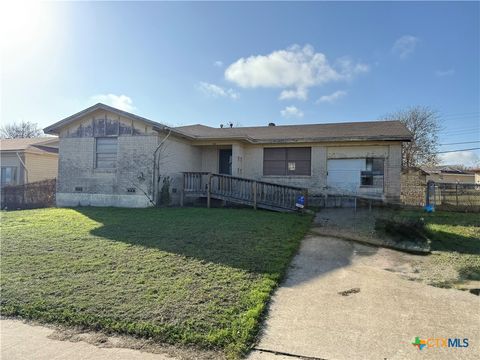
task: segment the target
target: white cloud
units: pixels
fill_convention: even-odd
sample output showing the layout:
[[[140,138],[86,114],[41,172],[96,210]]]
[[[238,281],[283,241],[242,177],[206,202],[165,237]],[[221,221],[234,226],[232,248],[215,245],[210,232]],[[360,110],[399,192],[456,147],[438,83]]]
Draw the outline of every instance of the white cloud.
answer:
[[[435,71],[435,75],[438,77],[442,77],[451,76],[455,74],[455,69],[451,68],[452,69],[443,70],[439,70]]]
[[[91,97],[89,102],[98,103],[103,103],[107,105],[111,106],[124,111],[131,112],[136,109],[131,98],[125,95],[105,94],[99,94]]]
[[[332,103],[341,98],[347,95],[347,93],[346,91],[338,90],[340,91],[336,91],[328,95],[324,95],[319,98],[316,102],[317,103],[324,103],[322,102]]]
[[[416,47],[420,40],[420,39],[414,36],[410,35],[405,35],[396,40],[392,48],[392,52],[397,55],[402,59],[406,59],[407,58],[414,52]]]
[[[307,91],[305,88],[299,88],[295,90],[284,90],[280,93],[279,100],[297,99],[302,100],[306,100],[308,96]]]
[[[216,98],[221,97],[227,97],[235,100],[239,98],[239,94],[235,91],[232,89],[227,89],[217,85],[205,82],[200,82],[197,86],[198,90],[199,90],[206,95],[212,97]]]
[[[223,67],[223,62],[219,60],[216,61],[212,64],[216,67]]]
[[[287,106],[286,108],[280,111],[282,117],[287,118],[300,118],[304,116],[304,114],[301,110],[294,106]]]
[[[225,78],[243,88],[255,88],[259,87],[284,89],[279,96],[280,100],[297,98],[303,100],[307,98],[309,88],[335,81],[349,80],[361,73],[369,71],[368,65],[355,62],[346,57],[339,59],[332,66],[324,54],[316,52],[310,44],[303,47],[295,45],[283,50],[278,50],[266,55],[256,55],[245,58],[241,58],[226,68],[225,73]]]
[[[439,159],[441,164],[446,165],[463,165],[469,167],[476,166],[480,166],[480,156],[476,152],[472,151],[459,151],[461,152],[456,152],[441,154],[439,154]]]

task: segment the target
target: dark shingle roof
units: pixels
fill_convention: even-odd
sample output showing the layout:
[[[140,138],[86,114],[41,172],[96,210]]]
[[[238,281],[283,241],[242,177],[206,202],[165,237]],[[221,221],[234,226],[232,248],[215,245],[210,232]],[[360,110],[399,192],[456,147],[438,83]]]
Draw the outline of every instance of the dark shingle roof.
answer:
[[[411,134],[402,122],[398,121],[371,121],[367,122],[360,122],[316,124],[273,126],[221,128],[214,128],[198,124],[196,125],[177,127],[174,129],[198,139],[245,139],[251,142],[296,142],[319,141],[338,141],[343,140],[347,141],[362,140],[386,140],[411,141]]]
[[[174,134],[185,137],[191,140],[240,140],[255,143],[273,143],[335,141],[381,140],[411,141],[411,134],[405,126],[399,121],[377,121],[319,124],[292,125],[222,128],[214,128],[200,124],[180,127],[169,127],[165,125],[103,104],[99,103],[64,119],[44,129],[44,133],[57,134],[62,127],[75,121],[94,111],[101,109],[150,124],[158,131],[170,130]]]

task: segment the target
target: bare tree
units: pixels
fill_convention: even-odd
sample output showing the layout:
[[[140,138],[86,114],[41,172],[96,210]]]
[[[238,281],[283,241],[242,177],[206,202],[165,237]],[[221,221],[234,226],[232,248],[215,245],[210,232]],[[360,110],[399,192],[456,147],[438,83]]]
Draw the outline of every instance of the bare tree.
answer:
[[[119,163],[119,172],[121,180],[120,186],[128,189],[128,191],[137,191],[144,195],[152,206],[169,205],[170,201],[170,190],[171,180],[168,174],[163,174],[163,166],[167,165],[172,154],[169,150],[167,140],[171,132],[168,132],[166,136],[161,140],[154,153],[150,155],[146,153],[136,152],[132,154],[124,155]]]
[[[402,153],[402,168],[417,167],[423,165],[436,165],[438,162],[437,154],[438,144],[438,135],[441,128],[437,111],[425,106],[415,106],[389,114],[384,117],[385,120],[398,120],[405,124],[412,134],[412,141],[403,144]]]
[[[30,122],[26,121],[22,121],[18,123],[16,122],[11,124],[7,124],[3,126],[0,130],[0,134],[1,138],[7,139],[24,138],[30,138],[39,137],[43,135],[43,130],[39,129],[37,124]]]

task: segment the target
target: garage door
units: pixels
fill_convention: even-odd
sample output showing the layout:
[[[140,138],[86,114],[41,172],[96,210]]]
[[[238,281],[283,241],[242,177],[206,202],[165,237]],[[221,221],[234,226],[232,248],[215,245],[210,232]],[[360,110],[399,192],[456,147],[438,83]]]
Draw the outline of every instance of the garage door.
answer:
[[[360,185],[361,177],[361,171],[364,171],[366,167],[366,159],[331,159],[327,161],[327,185],[330,191],[330,192],[347,193],[356,193]]]

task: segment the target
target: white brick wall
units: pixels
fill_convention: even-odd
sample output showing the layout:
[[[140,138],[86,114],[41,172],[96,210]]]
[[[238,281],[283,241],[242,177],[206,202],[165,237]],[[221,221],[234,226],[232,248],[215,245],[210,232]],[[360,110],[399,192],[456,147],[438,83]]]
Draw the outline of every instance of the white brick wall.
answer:
[[[118,139],[117,168],[113,169],[95,169],[95,139],[91,137],[76,138],[64,137],[60,139],[59,150],[59,172],[57,189],[58,193],[57,200],[59,205],[76,205],[149,206],[149,201],[140,188],[152,198],[153,192],[153,180],[153,153],[165,134],[122,135]],[[277,183],[308,188],[311,194],[320,194],[325,192],[327,173],[327,158],[353,158],[373,156],[385,156],[385,195],[390,201],[400,197],[401,143],[383,144],[368,144],[355,146],[338,144],[327,146],[312,144],[298,146],[312,146],[311,165],[311,176],[263,176],[263,145],[250,145],[234,143],[232,147],[232,171],[233,175]],[[218,172],[218,149],[226,146],[196,146],[172,135],[163,143],[160,158],[158,191],[161,189],[163,179],[168,176],[170,180],[170,191],[173,204],[178,204],[182,187],[182,171],[197,171]],[[82,192],[75,191],[75,187],[82,187]],[[129,192],[128,188],[136,188],[135,192]]]

